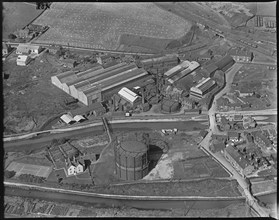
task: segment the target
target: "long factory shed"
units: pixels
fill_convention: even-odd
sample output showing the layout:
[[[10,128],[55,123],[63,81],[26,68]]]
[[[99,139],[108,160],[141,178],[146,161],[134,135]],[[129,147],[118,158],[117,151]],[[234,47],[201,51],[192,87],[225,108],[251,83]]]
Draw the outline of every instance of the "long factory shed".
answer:
[[[62,73],[57,76],[52,78],[52,83],[61,89],[62,89],[70,95],[86,105],[90,105],[96,102],[104,101],[107,93],[118,89],[129,84],[137,84],[137,82],[141,82],[146,79],[150,79],[150,75],[143,69],[138,67],[133,63],[131,64],[121,63],[105,69],[100,68],[92,69],[88,70],[86,74],[83,72],[77,74],[81,75],[82,77],[75,76],[71,73]]]

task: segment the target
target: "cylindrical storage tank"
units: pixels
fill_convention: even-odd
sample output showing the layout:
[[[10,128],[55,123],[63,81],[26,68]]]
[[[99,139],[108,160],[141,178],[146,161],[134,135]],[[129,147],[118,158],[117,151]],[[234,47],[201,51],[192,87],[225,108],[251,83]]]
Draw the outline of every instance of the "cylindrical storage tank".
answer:
[[[164,112],[171,113],[178,112],[180,109],[180,103],[177,101],[172,100],[168,99],[166,99],[162,101],[161,106],[161,110]]]
[[[148,166],[149,164],[147,154],[148,149],[146,145],[143,143],[136,141],[126,141],[124,142],[120,142],[116,145],[115,150],[116,173],[120,179],[125,180],[136,180],[141,179],[148,174]]]

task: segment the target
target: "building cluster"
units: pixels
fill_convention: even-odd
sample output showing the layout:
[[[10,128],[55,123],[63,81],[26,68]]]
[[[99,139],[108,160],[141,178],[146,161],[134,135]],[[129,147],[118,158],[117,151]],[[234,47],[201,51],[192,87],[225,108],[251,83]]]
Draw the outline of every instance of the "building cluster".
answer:
[[[253,53],[246,49],[247,48],[241,47],[237,47],[235,48],[231,48],[228,52],[229,55],[233,57],[233,59],[237,62],[244,62],[248,63],[252,61],[253,59]]]
[[[34,57],[41,53],[43,49],[41,46],[37,45],[30,44],[26,43],[27,44],[19,44],[16,50],[16,53],[18,56],[16,60],[17,65],[21,66],[25,66],[29,64],[33,57]]]
[[[31,24],[29,25],[23,29],[21,29],[15,32],[15,36],[19,39],[30,40],[33,38],[38,36],[47,31],[49,27],[48,26],[44,26],[40,25]]]
[[[230,101],[228,98],[224,97],[219,98],[217,101],[218,110],[223,112],[236,110],[237,111],[243,110],[247,110],[251,108],[252,107],[251,103],[248,102],[243,100],[243,98],[250,96],[251,93],[252,95],[255,93],[248,92],[244,93],[243,91],[241,92],[236,91],[236,95],[231,95],[227,94],[228,97],[229,95]],[[239,97],[237,96],[238,94],[239,96]],[[233,102],[231,101],[232,99],[233,101]],[[241,96],[243,97],[240,97]]]
[[[275,140],[276,130],[272,125],[268,126],[265,126],[257,131],[249,132],[246,131],[241,133],[237,131],[229,131],[227,135],[221,135],[213,134],[210,147],[210,150],[215,153],[221,151],[225,157],[235,168],[242,176],[246,176],[251,174],[254,172],[268,168],[273,164],[276,163],[273,156],[277,152],[273,150],[277,147],[277,142],[275,143],[271,140]]]
[[[59,145],[51,146],[47,148],[48,157],[55,167],[55,169],[64,169],[66,173],[66,176],[70,176],[85,172],[87,168],[87,164],[86,160],[91,160],[86,156],[88,155],[83,155],[80,151],[73,146],[66,142],[65,144]]]
[[[218,127],[219,125],[220,130],[224,130],[226,131],[235,129],[234,130],[252,129],[256,127],[256,122],[253,117],[249,116],[251,115],[233,114],[216,114],[216,120]]]

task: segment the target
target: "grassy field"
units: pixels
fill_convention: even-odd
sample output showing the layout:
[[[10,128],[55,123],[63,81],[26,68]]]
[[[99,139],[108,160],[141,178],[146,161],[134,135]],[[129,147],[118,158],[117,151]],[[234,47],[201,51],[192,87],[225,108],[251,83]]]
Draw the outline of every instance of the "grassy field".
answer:
[[[8,39],[8,35],[13,32],[24,27],[43,12],[42,10],[36,10],[36,5],[33,5],[27,4],[23,2],[3,2],[2,7],[3,5],[2,14],[3,12],[2,29],[2,40]]]
[[[212,180],[208,179],[208,180],[197,181],[187,182],[188,183],[180,182],[156,183],[142,183],[122,185],[113,185],[109,187],[103,188],[105,187],[98,187],[94,190],[103,193],[126,195],[139,195],[146,196],[150,195],[155,196],[203,196],[207,197],[222,196],[234,197],[235,196],[241,196],[241,193],[237,189],[237,183],[235,180],[231,181],[225,180]]]
[[[76,46],[91,48],[108,49],[117,49],[119,37],[123,34],[130,34],[156,38],[161,39],[175,39],[184,35],[189,29],[189,23],[183,19],[159,8],[152,3],[119,3],[115,4],[107,3],[57,3],[51,4],[51,9],[46,12],[33,23],[38,24],[49,25],[50,29],[36,41],[39,42],[50,43],[54,42],[58,44]]]

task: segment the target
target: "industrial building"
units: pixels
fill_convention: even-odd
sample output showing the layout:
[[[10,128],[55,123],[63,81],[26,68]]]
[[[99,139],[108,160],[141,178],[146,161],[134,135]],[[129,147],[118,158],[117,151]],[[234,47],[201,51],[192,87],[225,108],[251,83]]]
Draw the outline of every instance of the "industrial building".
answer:
[[[99,69],[86,72],[88,73],[82,72],[83,73],[74,74],[74,72],[63,73],[58,75],[59,76],[52,77],[52,83],[66,92],[86,105],[91,105],[92,103],[104,101],[110,99],[113,93],[117,92],[124,86],[130,85],[137,86],[141,86],[142,82],[150,79],[152,77],[143,69],[138,67],[133,63],[131,64],[121,63],[105,69]]]
[[[232,66],[233,66],[235,62],[233,58],[229,55],[227,55],[225,56],[215,63],[215,65],[219,68],[217,69],[224,71],[222,72],[226,72],[226,70],[227,70]]]
[[[195,99],[193,100],[198,100],[202,99],[204,95],[208,93],[210,91],[217,86],[216,82],[210,78],[205,78],[195,86],[190,89],[190,98]]]
[[[141,103],[141,99],[137,94],[125,87],[123,87],[118,93],[120,97],[126,101],[132,105],[130,106],[135,106]]]
[[[148,174],[148,168],[149,164],[148,157],[148,147],[143,143],[136,141],[126,141],[124,142],[117,142],[117,143],[114,149],[115,156],[116,174],[120,179],[125,180],[137,180],[141,179]]]
[[[168,79],[166,80],[171,84],[172,84],[178,80],[186,76],[191,73],[199,67],[200,65],[198,62],[194,61],[191,62],[186,60],[187,61],[184,61],[180,64],[171,69],[164,74]]]

